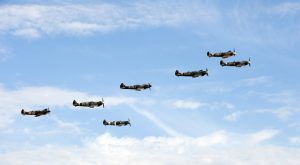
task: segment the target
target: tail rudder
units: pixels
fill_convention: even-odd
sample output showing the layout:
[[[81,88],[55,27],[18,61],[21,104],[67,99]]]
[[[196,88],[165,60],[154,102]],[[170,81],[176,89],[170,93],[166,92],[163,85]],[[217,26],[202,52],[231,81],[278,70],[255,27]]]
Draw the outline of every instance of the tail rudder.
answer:
[[[180,73],[177,69],[175,72],[176,77],[177,76],[181,75],[180,74]]]
[[[21,111],[22,116],[23,115],[25,115],[25,112],[23,108]]]
[[[104,124],[105,126],[109,124],[108,123],[104,118],[103,122],[103,126]]]
[[[73,100],[73,106],[76,106],[74,107],[78,106],[78,102],[75,100]]]
[[[212,55],[208,50],[207,55],[209,57],[213,56]]]
[[[125,87],[125,84],[123,83],[121,83],[120,86],[121,89]]]
[[[223,60],[222,60],[221,59],[220,64],[222,67],[227,65],[226,64]]]

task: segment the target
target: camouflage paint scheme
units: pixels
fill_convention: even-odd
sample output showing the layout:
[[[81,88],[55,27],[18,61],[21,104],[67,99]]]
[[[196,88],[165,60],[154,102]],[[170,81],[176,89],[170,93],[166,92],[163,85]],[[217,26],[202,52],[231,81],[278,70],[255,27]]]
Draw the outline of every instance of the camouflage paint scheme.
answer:
[[[103,120],[103,125],[108,126],[106,125],[117,126],[125,126],[130,125],[131,126],[130,120],[128,118],[128,121],[109,121]]]
[[[227,58],[233,56],[237,55],[236,54],[235,49],[234,51],[228,50],[230,51],[224,52],[212,53],[208,51],[207,54],[208,57],[218,57]]]
[[[27,112],[23,109],[21,110],[21,114],[24,115],[35,115],[33,116],[38,117],[44,115],[45,115],[51,112],[49,109],[50,108],[45,108],[47,109],[39,110],[27,111]]]
[[[237,61],[229,62],[225,63],[225,62],[221,60],[220,63],[220,64],[222,67],[225,66],[231,66],[240,67],[244,66],[249,65],[249,68],[251,66],[250,57],[248,61],[244,60],[246,61]]]
[[[194,71],[182,72],[182,73],[177,70],[175,71],[175,75],[178,76],[188,76],[194,78],[201,76],[205,76],[206,74],[208,77],[208,71],[207,69],[205,70]]]
[[[121,89],[130,89],[134,90],[139,91],[147,89],[151,89],[152,85],[150,83],[146,84],[138,85],[131,85],[133,86],[126,85],[123,83],[121,83],[120,86]]]
[[[73,100],[73,106],[77,107],[78,106],[88,107],[91,108],[103,106],[104,109],[104,101],[102,97],[102,101],[93,102],[95,101],[83,102],[79,103],[75,100]]]

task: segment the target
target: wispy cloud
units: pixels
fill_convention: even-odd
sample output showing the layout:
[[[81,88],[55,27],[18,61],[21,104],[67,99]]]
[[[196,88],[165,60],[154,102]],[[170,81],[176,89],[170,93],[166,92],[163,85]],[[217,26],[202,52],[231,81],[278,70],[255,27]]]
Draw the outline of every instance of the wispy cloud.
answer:
[[[40,35],[38,31],[36,29],[32,28],[25,28],[23,29],[18,29],[13,32],[13,35],[26,38],[36,39],[40,37]]]
[[[120,5],[105,3],[89,4],[85,5],[81,4],[69,4],[65,3],[61,4],[43,5],[33,5],[29,4],[23,5],[4,5],[0,6],[0,31],[5,32],[10,32],[17,36],[20,36],[28,38],[37,38],[44,34],[55,34],[62,33],[70,35],[86,35],[98,32],[107,32],[120,29],[127,29],[136,28],[144,26],[150,26],[154,27],[165,26],[179,26],[187,24],[200,23],[208,23],[218,19],[218,11],[211,7],[198,2],[191,3],[177,2],[169,1],[167,2],[154,3],[150,2],[140,2]]]
[[[4,61],[8,58],[10,54],[10,50],[4,47],[3,46],[2,48],[0,44],[0,61]]]
[[[267,130],[262,130],[256,133],[251,134],[250,137],[250,142],[256,144],[262,142],[266,140],[272,139],[275,136],[281,132],[279,130],[271,129],[265,129]]]
[[[288,117],[292,116],[293,112],[293,110],[287,107],[279,107],[281,108],[273,109],[264,109],[256,110],[256,112],[261,113],[270,113],[275,115],[279,118],[284,120],[290,118]]]
[[[153,122],[154,126],[155,125],[166,132],[168,135],[173,136],[183,136],[183,135],[174,129],[167,125],[156,116],[147,110],[131,105],[131,106],[135,111],[143,116],[149,120]]]
[[[272,11],[276,13],[278,13],[283,15],[294,14],[292,15],[296,14],[299,14],[300,12],[300,3],[298,2],[286,2],[279,4],[274,7]]]
[[[249,94],[253,95],[267,102],[272,103],[272,108],[267,108],[259,109],[255,110],[255,112],[260,113],[270,113],[277,116],[278,118],[283,119],[288,119],[294,115],[294,114],[298,114],[300,112],[299,105],[300,105],[298,101],[299,100],[299,96],[293,91],[287,90],[283,90],[285,91],[267,92],[250,92]]]
[[[228,115],[224,116],[224,120],[229,121],[236,121],[243,113],[239,111],[235,112],[234,112]]]
[[[260,76],[258,77],[248,78],[241,81],[239,82],[241,83],[240,86],[246,86],[244,85],[248,86],[252,86],[256,85],[267,84],[269,81],[270,83],[270,77],[264,76]]]
[[[169,100],[171,101],[166,101],[166,105],[170,105],[175,108],[178,109],[190,109],[192,110],[200,108],[206,105],[205,103],[197,102],[199,101],[185,100]]]
[[[300,137],[290,137],[289,140],[290,143],[293,144],[300,145]]]

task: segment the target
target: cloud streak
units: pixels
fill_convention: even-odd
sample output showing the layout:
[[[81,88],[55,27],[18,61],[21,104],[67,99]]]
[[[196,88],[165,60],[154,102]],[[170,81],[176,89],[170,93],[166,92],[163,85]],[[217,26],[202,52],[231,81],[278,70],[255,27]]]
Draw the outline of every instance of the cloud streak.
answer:
[[[25,5],[4,5],[0,6],[0,31],[5,32],[9,32],[17,36],[29,38],[39,38],[43,34],[59,34],[61,33],[71,35],[88,35],[97,32],[103,33],[120,29],[131,29],[143,26],[148,27],[153,27],[168,26],[175,27],[187,24],[212,22],[218,18],[218,12],[212,8],[195,2],[190,4],[182,2],[175,2],[174,1],[157,3],[145,2],[134,3],[125,5],[118,5],[106,3],[89,4],[85,5],[81,4],[68,4],[36,5],[29,4]]]

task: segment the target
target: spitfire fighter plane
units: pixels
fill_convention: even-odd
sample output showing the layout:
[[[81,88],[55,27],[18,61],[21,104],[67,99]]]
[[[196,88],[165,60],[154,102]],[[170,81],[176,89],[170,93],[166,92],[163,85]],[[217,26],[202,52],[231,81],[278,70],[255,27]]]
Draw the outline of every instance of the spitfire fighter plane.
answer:
[[[50,114],[50,112],[49,108],[45,108],[47,109],[39,110],[27,111],[27,112],[23,109],[21,110],[21,114],[24,115],[35,115],[33,116],[37,117],[48,114],[49,112]]]
[[[229,51],[225,52],[212,53],[208,51],[207,54],[208,57],[218,57],[227,58],[233,56],[237,55],[236,54],[235,50],[231,51],[230,49]]]
[[[189,76],[193,78],[195,78],[201,76],[207,75],[208,77],[208,70],[206,69],[207,70],[192,71],[186,72],[182,72],[182,73],[177,70],[175,71],[175,75],[178,76]]]
[[[128,121],[109,121],[103,120],[103,125],[108,126],[106,125],[119,126],[125,126],[130,125],[131,126],[130,120],[128,118]]]
[[[103,106],[104,109],[104,101],[102,97],[102,101],[98,101],[96,102],[92,101],[88,102],[84,102],[78,103],[75,99],[73,102],[73,106],[78,107],[76,106],[80,106],[92,108],[96,107]]]
[[[237,61],[229,62],[225,63],[225,62],[221,60],[220,63],[220,64],[222,67],[225,66],[231,66],[240,67],[244,66],[249,65],[249,68],[251,66],[250,57],[248,61]]]
[[[134,90],[139,91],[147,89],[150,89],[150,91],[152,86],[149,82],[148,84],[136,85],[129,86],[124,84],[125,83],[121,83],[120,86],[121,89],[130,89]]]

